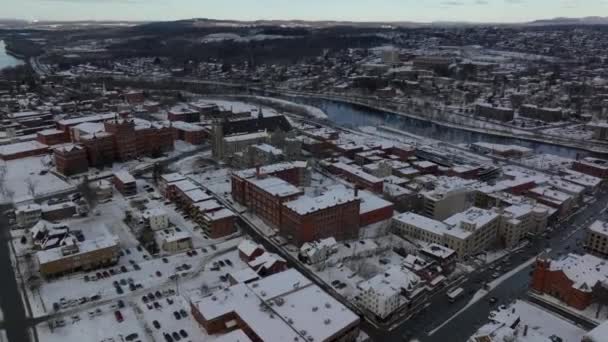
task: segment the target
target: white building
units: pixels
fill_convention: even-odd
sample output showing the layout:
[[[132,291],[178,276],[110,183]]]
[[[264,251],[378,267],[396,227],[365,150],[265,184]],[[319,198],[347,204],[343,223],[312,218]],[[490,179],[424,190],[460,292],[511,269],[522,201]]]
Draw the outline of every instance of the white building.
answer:
[[[145,212],[143,215],[144,220],[148,223],[150,228],[154,231],[165,229],[169,227],[169,219],[168,215],[166,211],[160,208],[155,208]]]
[[[358,300],[359,304],[379,317],[383,319],[387,317],[398,309],[422,296],[426,288],[420,278],[413,272],[402,266],[393,266],[387,270],[365,281],[358,284],[359,291]]]
[[[597,220],[587,228],[585,246],[588,252],[592,254],[603,256],[603,257],[608,256],[608,223],[603,221]]]
[[[440,245],[444,245],[445,243],[444,235],[447,231],[448,227],[445,223],[423,216],[411,212],[407,212],[393,217],[392,227],[396,233],[402,236],[417,240],[419,240],[430,244],[433,243]]]
[[[473,186],[477,181],[467,180],[457,177],[438,177],[432,181],[434,188],[433,190],[421,193],[424,199],[424,214],[427,216],[437,220],[443,220],[455,214],[463,211],[471,207],[474,202],[474,191]]]
[[[178,228],[169,228],[162,230],[156,231],[155,237],[157,244],[162,251],[169,253],[177,253],[192,249],[193,245],[192,242],[192,238],[190,234]]]
[[[488,210],[473,207],[465,211],[454,215],[444,221],[449,226],[445,241],[445,245],[454,250],[461,256],[471,255],[480,252],[489,247],[497,241],[500,218],[495,212]]]
[[[549,214],[548,208],[542,205],[535,205],[524,203],[520,204],[515,204],[505,208],[495,210],[500,214],[501,218],[499,229],[499,236],[504,246],[510,248],[515,246],[529,234],[536,234],[545,230]]]
[[[433,243],[448,247],[456,252],[460,258],[461,257],[479,252],[487,248],[492,244],[497,241],[498,231],[500,222],[499,215],[492,211],[473,207],[465,211],[453,215],[442,222],[409,212],[393,217],[392,226],[396,233],[409,238],[422,241],[429,244]]]
[[[40,220],[42,215],[42,211],[41,206],[35,203],[31,203],[33,204],[22,205],[18,207],[15,211],[16,221],[17,225],[21,228],[27,228],[32,226]]]
[[[309,242],[304,243],[300,249],[300,258],[306,262],[310,264],[315,264],[326,260],[331,254],[335,252],[337,245],[335,238],[329,237],[330,238],[322,239],[317,241]]]

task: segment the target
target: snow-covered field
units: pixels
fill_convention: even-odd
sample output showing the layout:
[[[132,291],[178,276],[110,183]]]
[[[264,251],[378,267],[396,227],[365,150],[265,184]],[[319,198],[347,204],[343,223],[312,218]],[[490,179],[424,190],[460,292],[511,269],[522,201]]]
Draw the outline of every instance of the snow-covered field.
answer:
[[[28,189],[28,181],[32,184],[36,196],[51,194],[55,192],[72,189],[72,186],[58,177],[48,171],[48,156],[35,156],[3,162],[6,166],[6,176],[5,183],[6,187],[12,195],[6,194],[0,194],[0,202],[11,200],[17,203],[33,199]]]

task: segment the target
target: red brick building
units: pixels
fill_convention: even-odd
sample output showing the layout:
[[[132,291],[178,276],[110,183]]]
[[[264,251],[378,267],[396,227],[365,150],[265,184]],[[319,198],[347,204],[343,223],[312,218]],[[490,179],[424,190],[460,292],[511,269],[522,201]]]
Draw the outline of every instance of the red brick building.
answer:
[[[80,145],[71,145],[58,148],[54,150],[54,158],[57,171],[62,174],[68,176],[75,174],[86,172],[89,166],[88,162],[86,149]]]
[[[113,182],[116,188],[119,192],[125,196],[132,196],[137,193],[137,189],[136,182],[132,175],[126,171],[121,171],[114,173]]]
[[[113,135],[115,155],[116,159],[123,161],[131,160],[137,157],[137,150],[135,130],[135,125],[133,121],[120,119],[118,120],[112,120],[104,122],[105,131]]]
[[[362,227],[379,222],[391,219],[393,216],[394,208],[394,204],[366,191],[358,191],[356,197],[360,198],[361,202],[359,216],[359,225]]]
[[[343,189],[333,189],[318,197],[303,196],[295,200],[287,202],[282,206],[282,215],[280,229],[280,234],[284,236],[289,240],[299,246],[304,243],[326,238],[333,237],[338,240],[358,239],[360,223],[360,199],[355,196],[354,192]]]
[[[230,235],[236,232],[235,222],[236,220],[236,216],[231,210],[224,208],[203,214],[203,220],[204,224],[202,226],[203,230],[210,238],[215,239]]]
[[[115,158],[114,140],[112,135],[105,132],[90,135],[80,136],[79,141],[86,149],[87,157],[90,166],[97,167],[108,165],[110,165],[114,162]]]
[[[69,134],[63,131],[55,129],[48,129],[37,132],[37,136],[36,140],[41,143],[47,145],[55,145],[65,143],[69,141]]]
[[[287,270],[287,263],[285,259],[276,254],[267,252],[266,251],[258,256],[247,264],[262,277],[266,277]]]
[[[399,157],[403,161],[407,160],[411,157],[415,156],[416,149],[412,146],[408,145],[397,145],[388,149],[387,153],[391,155],[394,155]]]
[[[359,168],[339,162],[330,165],[329,170],[333,173],[340,175],[347,180],[352,183],[362,188],[370,190],[377,193],[382,193],[383,189],[383,180],[365,172]]]
[[[575,161],[572,166],[573,170],[596,177],[604,179],[608,178],[608,161],[602,159],[592,158],[587,158]]]
[[[114,120],[105,121],[103,125],[103,131],[97,131],[96,133],[80,135],[80,134],[71,137],[85,148],[89,165],[95,167],[105,166],[111,164],[116,160],[127,161],[145,155],[156,156],[162,153],[173,149],[174,145],[173,134],[170,128],[165,126],[152,123],[145,123],[140,125],[136,125],[133,119],[120,119],[114,116]],[[79,121],[62,122],[69,133],[69,127],[77,122],[79,123],[95,121]]]
[[[265,252],[262,246],[250,240],[244,240],[238,245],[239,255],[240,259],[246,263],[248,263],[253,260],[257,257]]]
[[[169,121],[181,121],[191,123],[200,122],[200,117],[201,115],[199,111],[183,106],[177,106],[170,109],[168,113],[167,117]]]
[[[249,169],[238,171],[231,175],[231,185],[232,195],[235,200],[240,203],[246,203],[246,192],[248,188],[246,180],[256,177],[260,177],[271,176],[279,178],[295,186],[304,186],[308,180],[308,169],[305,162],[298,161],[294,162],[288,162],[275,164]]]
[[[608,275],[608,267],[603,259],[588,254],[582,255],[570,254],[564,258],[559,260],[541,259],[537,260],[536,267],[534,271],[531,287],[534,291],[554,297],[560,300],[569,306],[579,310],[584,310],[591,304],[594,297],[594,293]]]
[[[189,143],[193,145],[199,145],[203,143],[207,137],[207,134],[204,128],[200,126],[180,121],[173,122],[171,127],[173,134],[174,139],[184,141]]]
[[[267,223],[276,227],[281,227],[281,223],[282,217],[281,212],[282,204],[295,199],[302,195],[303,191],[283,180],[276,177],[269,177],[261,178],[256,177],[254,178],[246,179],[243,184],[244,186],[242,196],[233,197],[236,201],[248,207],[250,211],[254,213],[261,218]]]
[[[124,94],[124,98],[126,102],[133,104],[142,103],[145,101],[145,97],[143,91],[138,91],[132,90],[134,91],[129,91],[125,93]]]

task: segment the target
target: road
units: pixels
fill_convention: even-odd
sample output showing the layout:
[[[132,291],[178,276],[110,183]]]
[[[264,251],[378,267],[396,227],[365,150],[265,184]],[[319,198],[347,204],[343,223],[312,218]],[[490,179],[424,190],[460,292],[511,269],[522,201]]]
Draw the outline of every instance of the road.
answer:
[[[402,323],[399,327],[390,332],[378,330],[365,322],[363,328],[375,341],[404,341],[403,336],[415,337],[424,342],[466,341],[479,327],[487,322],[487,318],[491,310],[495,309],[497,305],[508,303],[520,298],[525,298],[528,291],[531,277],[532,266],[521,269],[489,292],[485,297],[469,307],[457,316],[430,335],[428,333],[450,319],[457,312],[465,307],[476,291],[482,289],[484,282],[490,281],[495,270],[490,269],[490,264],[470,274],[468,278],[461,286],[466,289],[467,295],[453,304],[449,303],[445,295],[435,296],[423,313]],[[520,253],[514,253],[508,257],[512,265],[508,266],[502,262],[498,262],[502,268],[502,273],[506,273],[529,260],[547,248],[551,249],[549,256],[556,257],[573,252],[585,253],[581,247],[576,245],[577,240],[584,241],[585,228],[596,219],[607,219],[608,215],[604,211],[608,202],[608,195],[604,189],[597,196],[597,200],[566,221],[560,224],[550,239],[538,238],[532,241],[530,245]],[[495,296],[498,300],[498,304],[490,304],[488,299]]]

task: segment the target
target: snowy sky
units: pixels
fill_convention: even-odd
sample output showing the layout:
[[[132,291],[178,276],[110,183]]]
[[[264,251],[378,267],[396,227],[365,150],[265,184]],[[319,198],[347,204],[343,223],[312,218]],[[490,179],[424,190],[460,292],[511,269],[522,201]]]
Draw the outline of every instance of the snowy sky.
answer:
[[[608,0],[0,0],[0,17],[34,20],[171,20],[197,17],[201,18],[250,20],[259,19],[347,20],[358,21],[464,21],[487,22],[514,22],[557,17],[608,16]]]

